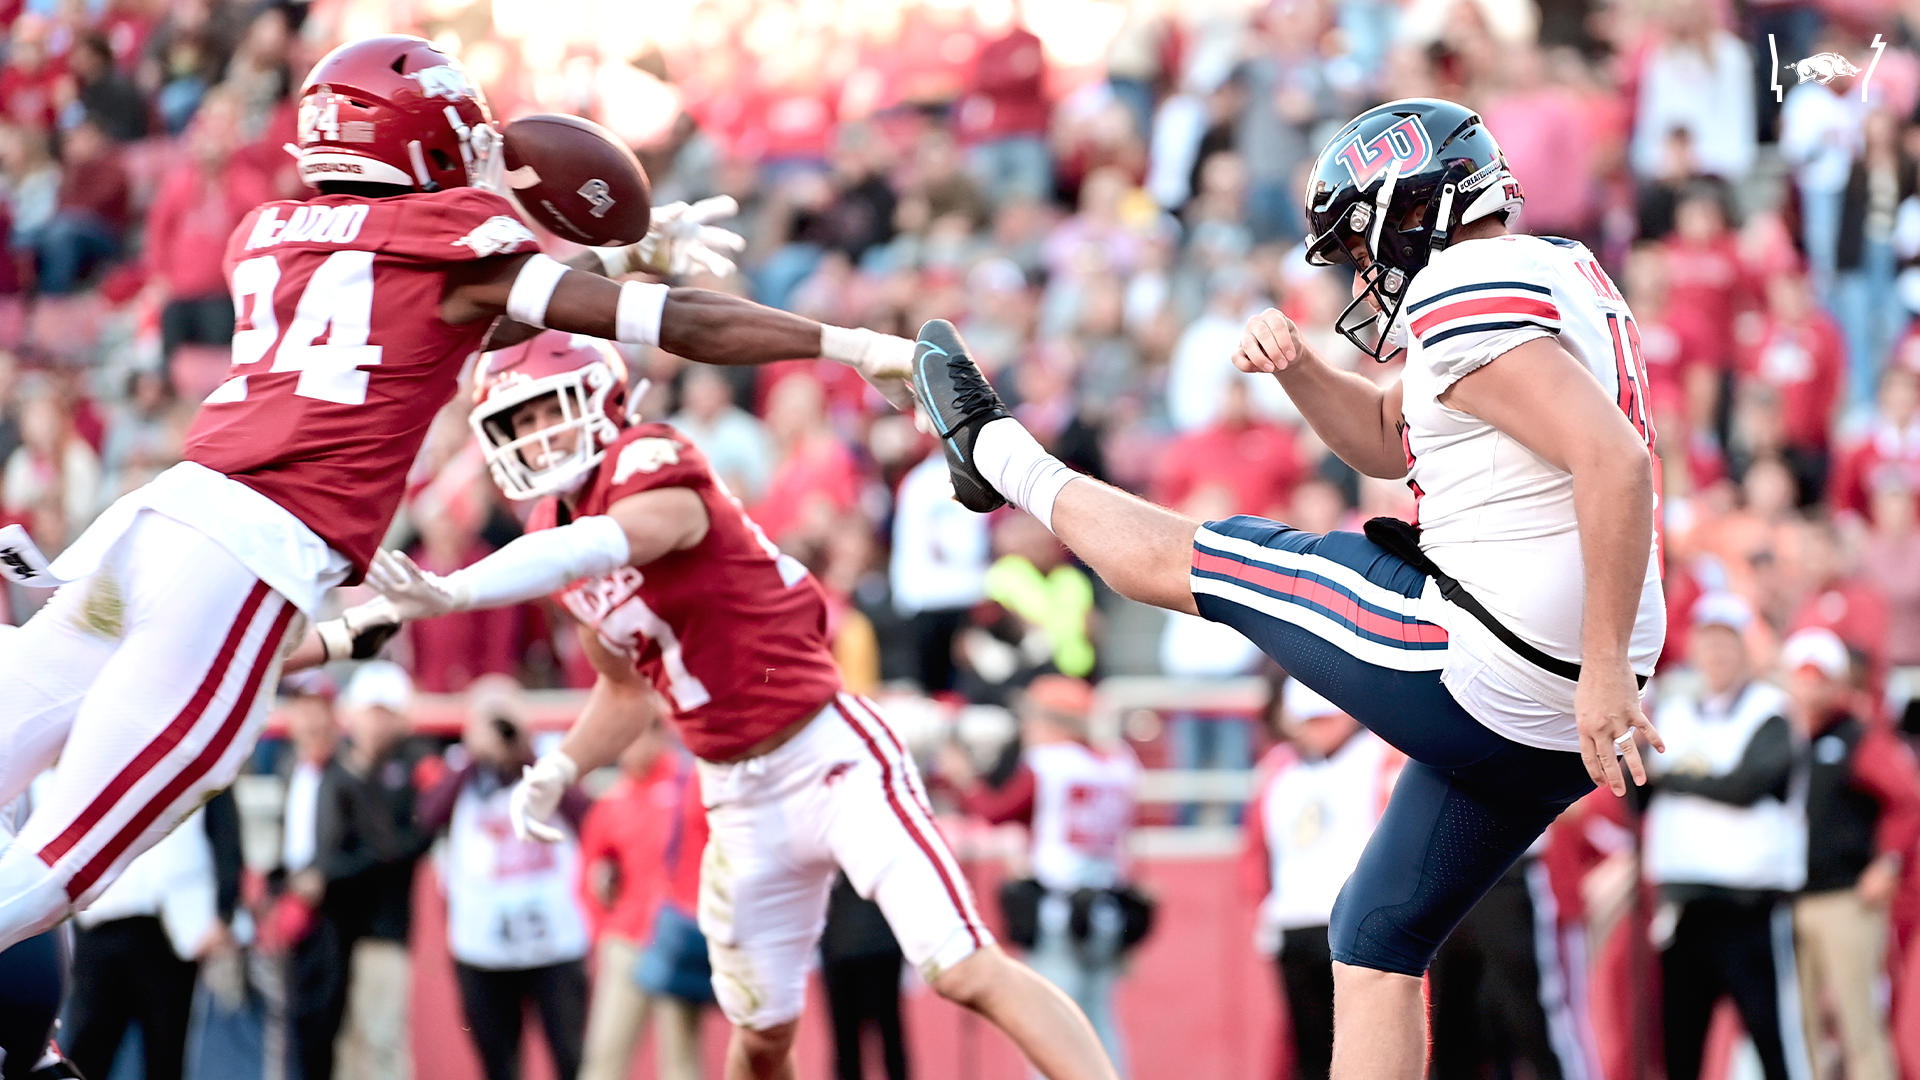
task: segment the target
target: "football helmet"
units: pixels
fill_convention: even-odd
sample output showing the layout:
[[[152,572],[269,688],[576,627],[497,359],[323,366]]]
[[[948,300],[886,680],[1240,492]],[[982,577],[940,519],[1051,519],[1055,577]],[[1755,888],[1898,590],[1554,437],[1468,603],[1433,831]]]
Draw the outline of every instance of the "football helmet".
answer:
[[[1309,179],[1305,202],[1310,232],[1306,258],[1315,265],[1355,262],[1363,283],[1335,325],[1339,332],[1373,359],[1384,362],[1400,348],[1405,334],[1397,319],[1409,284],[1434,253],[1445,248],[1458,227],[1499,213],[1507,221],[1525,202],[1519,183],[1508,168],[1502,151],[1479,115],[1459,104],[1439,99],[1413,98],[1390,102],[1366,111],[1343,127],[1319,153]]]
[[[297,158],[302,179],[312,187],[329,180],[387,184],[424,192],[468,185],[498,190],[499,137],[483,94],[454,57],[442,52],[424,39],[401,34],[358,39],[335,48],[315,65],[302,88],[298,112]]]
[[[626,424],[627,367],[612,347],[596,338],[549,330],[521,343],[483,355],[474,377],[474,407],[469,418],[495,482],[509,499],[526,500],[573,493],[603,458]],[[549,394],[556,395],[563,417],[560,423],[515,437],[510,419],[521,404]],[[555,446],[557,436],[569,431],[576,433],[571,448]]]

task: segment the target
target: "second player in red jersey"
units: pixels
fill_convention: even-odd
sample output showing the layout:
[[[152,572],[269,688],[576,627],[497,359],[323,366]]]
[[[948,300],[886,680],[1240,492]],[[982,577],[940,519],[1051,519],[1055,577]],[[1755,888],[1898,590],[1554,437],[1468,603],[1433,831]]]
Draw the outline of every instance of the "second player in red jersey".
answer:
[[[711,832],[702,865],[699,922],[708,944],[718,1002],[735,1027],[729,1077],[791,1076],[791,1049],[832,883],[839,871],[882,908],[907,958],[935,990],[982,1013],[1002,1028],[1047,1077],[1101,1080],[1115,1075],[1087,1021],[1070,999],[995,947],[956,862],[936,829],[914,761],[872,703],[843,691],[826,635],[824,596],[806,570],[763,536],[689,441],[668,425],[624,422],[625,368],[597,342],[552,332],[483,359],[471,421],[499,487],[511,497],[539,500],[527,533],[479,562],[444,577],[422,572],[402,555],[380,552],[368,577],[400,617],[414,618],[521,602],[552,592],[575,618],[599,677],[580,716],[557,750],[530,767],[511,797],[511,817],[525,836],[559,839],[545,820],[580,773],[612,762],[664,707],[674,715],[697,762]]]

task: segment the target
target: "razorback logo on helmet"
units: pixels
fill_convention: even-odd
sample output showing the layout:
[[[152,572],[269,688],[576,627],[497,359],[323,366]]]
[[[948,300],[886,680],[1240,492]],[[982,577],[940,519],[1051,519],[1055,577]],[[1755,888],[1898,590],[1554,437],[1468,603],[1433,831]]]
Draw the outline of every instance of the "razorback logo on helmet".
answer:
[[[472,84],[463,69],[453,64],[442,64],[423,68],[406,76],[417,80],[421,85],[423,95],[431,97],[436,96],[454,100],[477,96]]]
[[[1433,152],[1433,142],[1418,116],[1408,116],[1367,140],[1357,133],[1337,151],[1338,158],[1348,169],[1358,187],[1365,189],[1395,161],[1401,162],[1401,174],[1415,172],[1429,162]]]
[[[652,473],[669,464],[678,464],[680,459],[677,442],[668,438],[640,438],[630,443],[622,450],[615,467],[614,484],[622,483],[636,472]]]
[[[475,258],[483,258],[513,250],[523,243],[537,240],[534,235],[522,222],[505,215],[494,215],[478,226],[465,236],[451,242],[456,245],[468,246],[475,254]]]

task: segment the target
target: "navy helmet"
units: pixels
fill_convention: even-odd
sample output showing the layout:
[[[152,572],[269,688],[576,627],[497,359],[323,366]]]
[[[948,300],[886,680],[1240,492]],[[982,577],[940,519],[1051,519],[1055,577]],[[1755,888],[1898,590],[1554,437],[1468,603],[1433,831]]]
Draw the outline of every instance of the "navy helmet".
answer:
[[[1373,107],[1344,126],[1319,153],[1307,186],[1306,212],[1311,234],[1307,242],[1307,259],[1318,266],[1347,261],[1358,266],[1364,285],[1336,323],[1338,331],[1375,360],[1385,361],[1399,348],[1394,326],[1411,280],[1435,252],[1444,248],[1459,226],[1499,213],[1507,220],[1525,201],[1519,183],[1508,169],[1503,153],[1479,115],[1462,105],[1441,99],[1411,98]]]

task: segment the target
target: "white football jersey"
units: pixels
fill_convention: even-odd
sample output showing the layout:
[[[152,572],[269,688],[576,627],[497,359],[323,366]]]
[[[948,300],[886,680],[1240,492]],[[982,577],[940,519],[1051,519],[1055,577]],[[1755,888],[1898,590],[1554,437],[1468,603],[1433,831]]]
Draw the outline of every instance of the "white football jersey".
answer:
[[[1556,238],[1507,235],[1460,242],[1436,254],[1410,285],[1403,313],[1407,345],[1403,413],[1410,484],[1416,494],[1423,549],[1505,625],[1550,656],[1579,661],[1585,578],[1570,475],[1484,422],[1437,400],[1454,382],[1531,339],[1550,335],[1587,367],[1645,440],[1650,455],[1654,439],[1637,327],[1626,302],[1584,244]],[[1517,742],[1554,749],[1578,749],[1572,715],[1574,683],[1544,671],[1512,652],[1472,617],[1460,612],[1450,620],[1451,647],[1443,681],[1475,718]],[[1666,632],[1656,533],[1630,645],[1635,672],[1650,675]],[[1513,689],[1543,708],[1514,704]],[[1489,670],[1500,677],[1491,687],[1481,675]]]

